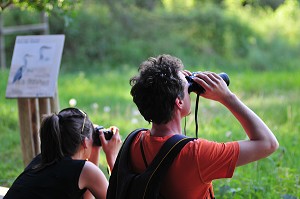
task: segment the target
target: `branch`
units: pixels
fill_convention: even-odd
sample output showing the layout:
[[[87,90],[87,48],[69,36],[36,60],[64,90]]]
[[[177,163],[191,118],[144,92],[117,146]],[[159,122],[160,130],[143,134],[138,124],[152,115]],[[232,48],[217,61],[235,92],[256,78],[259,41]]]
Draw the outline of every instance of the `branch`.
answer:
[[[5,8],[9,7],[12,3],[13,5],[13,1],[11,0],[5,3],[1,3],[0,5],[1,9],[2,12]]]

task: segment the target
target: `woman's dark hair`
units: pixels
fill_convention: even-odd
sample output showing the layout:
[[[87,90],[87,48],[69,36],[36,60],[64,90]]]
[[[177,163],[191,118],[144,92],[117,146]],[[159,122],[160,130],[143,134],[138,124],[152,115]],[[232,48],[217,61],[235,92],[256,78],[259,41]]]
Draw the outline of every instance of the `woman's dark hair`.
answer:
[[[168,55],[161,55],[156,58],[151,57],[146,61],[141,64],[139,68],[139,75],[135,76],[130,79],[130,85],[132,86],[131,93],[134,102],[137,106],[141,114],[142,114],[146,121],[151,122],[158,124],[166,123],[172,119],[174,108],[174,104],[177,97],[184,98],[183,84],[178,74],[180,70],[182,70],[184,66],[181,60],[175,57]]]
[[[91,134],[94,130],[92,122],[89,119],[86,113],[76,108],[67,108],[62,110],[57,114],[52,114],[45,117],[43,119],[40,130],[41,148],[41,155],[42,159],[41,164],[37,165],[37,169],[41,169],[56,162],[64,157],[66,157],[74,155],[85,137],[91,138]]]

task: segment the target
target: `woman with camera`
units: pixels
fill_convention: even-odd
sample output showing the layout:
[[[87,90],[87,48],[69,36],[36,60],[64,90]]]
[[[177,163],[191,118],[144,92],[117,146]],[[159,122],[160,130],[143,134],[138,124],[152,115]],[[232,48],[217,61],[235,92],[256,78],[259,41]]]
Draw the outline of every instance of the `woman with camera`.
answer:
[[[94,127],[87,114],[76,108],[65,108],[57,114],[52,114],[45,117],[42,122],[40,130],[41,148],[41,154],[35,157],[15,181],[3,199],[9,199],[16,198],[20,199],[39,198],[73,198],[71,199],[80,198],[93,198],[92,197],[104,199],[106,196],[108,182],[105,176],[98,166],[100,151],[100,146],[94,144],[93,139],[95,133]],[[117,127],[111,127],[110,129],[113,134],[110,140],[106,140],[102,130],[99,131],[99,138],[110,170],[112,170],[117,155],[121,145],[121,139],[119,135],[119,131]]]

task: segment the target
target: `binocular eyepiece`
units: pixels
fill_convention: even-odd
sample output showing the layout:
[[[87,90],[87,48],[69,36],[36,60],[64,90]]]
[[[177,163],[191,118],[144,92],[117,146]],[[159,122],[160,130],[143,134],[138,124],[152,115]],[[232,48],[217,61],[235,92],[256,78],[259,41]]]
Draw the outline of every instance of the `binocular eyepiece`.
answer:
[[[189,94],[191,92],[196,92],[197,94],[201,94],[205,92],[205,89],[200,85],[193,80],[193,77],[197,74],[199,73],[197,72],[193,72],[191,76],[186,76],[186,78],[189,84],[188,90]],[[219,73],[221,74],[217,74],[226,82],[227,86],[229,86],[230,80],[229,81],[229,76],[225,73]]]
[[[106,129],[102,126],[97,126],[97,128],[96,126],[92,135],[93,137],[93,145],[98,146],[102,146],[99,136],[100,131],[101,129],[104,135],[106,140],[110,140],[112,138],[113,134],[113,132],[111,130],[107,129]]]

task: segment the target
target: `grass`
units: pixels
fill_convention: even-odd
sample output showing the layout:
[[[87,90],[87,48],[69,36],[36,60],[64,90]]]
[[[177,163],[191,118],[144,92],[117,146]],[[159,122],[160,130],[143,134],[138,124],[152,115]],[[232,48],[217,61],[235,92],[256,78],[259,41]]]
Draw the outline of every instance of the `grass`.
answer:
[[[214,181],[216,198],[273,198],[295,199],[300,197],[300,153],[299,149],[300,111],[299,97],[300,93],[300,71],[270,72],[229,72],[231,82],[230,89],[236,94],[267,123],[276,135],[280,143],[280,149],[268,158],[237,168],[233,178]],[[60,108],[67,107],[70,99],[76,99],[78,107],[86,111],[94,122],[105,126],[116,125],[120,128],[123,139],[132,130],[139,127],[151,127],[138,113],[129,93],[130,87],[128,80],[135,71],[129,70],[122,71],[112,70],[112,71],[61,73],[58,82]],[[18,112],[16,99],[5,99],[5,93],[8,75],[8,71],[0,71],[0,157],[1,161],[0,168],[0,186],[10,186],[13,181],[23,169],[18,122]],[[218,141],[227,141],[245,139],[245,134],[239,124],[231,114],[220,104],[200,98],[198,117],[200,137]],[[186,120],[188,135],[195,136],[194,106],[195,96],[192,96],[193,112]],[[102,169],[105,161],[102,156],[101,161]]]

